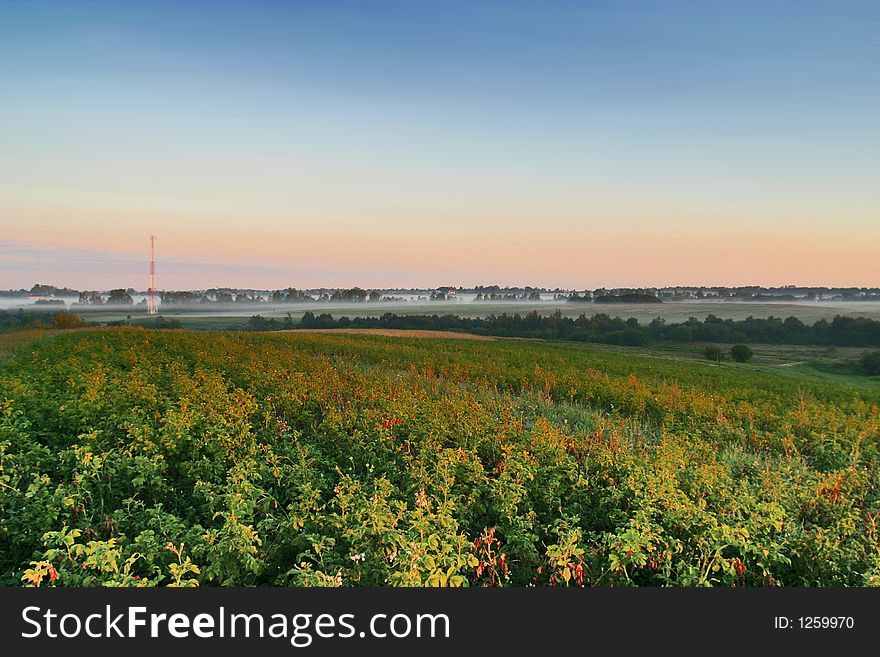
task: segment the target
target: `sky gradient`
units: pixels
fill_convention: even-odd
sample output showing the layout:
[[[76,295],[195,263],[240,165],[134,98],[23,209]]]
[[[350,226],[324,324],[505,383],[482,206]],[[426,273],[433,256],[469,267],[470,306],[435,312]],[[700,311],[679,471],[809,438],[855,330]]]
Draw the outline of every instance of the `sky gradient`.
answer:
[[[146,287],[148,234],[157,233],[159,288],[466,285],[495,283],[571,287],[726,284],[880,285],[880,4],[873,2],[756,2],[392,1],[258,2],[0,2],[0,288],[28,287],[37,282],[81,288]]]

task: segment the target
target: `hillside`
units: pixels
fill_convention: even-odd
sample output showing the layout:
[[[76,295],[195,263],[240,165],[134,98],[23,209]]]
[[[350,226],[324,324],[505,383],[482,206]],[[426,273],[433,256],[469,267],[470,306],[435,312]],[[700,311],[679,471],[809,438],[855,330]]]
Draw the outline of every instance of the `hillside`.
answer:
[[[223,333],[118,329],[8,335],[0,372],[0,578],[6,586],[27,581],[44,585],[515,585],[852,586],[880,582],[878,534],[878,390],[745,365],[710,363],[586,345],[314,333]]]

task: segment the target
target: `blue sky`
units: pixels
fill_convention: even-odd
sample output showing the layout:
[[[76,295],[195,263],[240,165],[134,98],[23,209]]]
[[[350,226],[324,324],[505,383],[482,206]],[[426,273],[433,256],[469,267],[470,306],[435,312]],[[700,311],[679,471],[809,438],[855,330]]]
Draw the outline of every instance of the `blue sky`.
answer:
[[[0,243],[0,288],[43,282],[79,286],[142,285],[147,233],[160,234],[160,259],[200,264],[169,271],[163,286],[410,285],[489,282],[571,286],[725,283],[880,284],[878,174],[878,34],[880,7],[876,2],[371,2],[0,2]],[[117,267],[96,271],[82,250],[99,252]],[[46,250],[58,255],[40,278]]]

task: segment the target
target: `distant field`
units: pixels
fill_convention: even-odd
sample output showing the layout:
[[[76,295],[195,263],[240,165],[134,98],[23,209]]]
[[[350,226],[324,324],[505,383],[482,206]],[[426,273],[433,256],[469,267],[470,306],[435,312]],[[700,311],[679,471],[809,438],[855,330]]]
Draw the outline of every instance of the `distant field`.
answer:
[[[759,344],[753,345],[754,356],[748,364],[734,365],[730,362],[717,365],[706,361],[703,351],[706,345],[701,343],[677,344],[666,344],[649,347],[625,347],[592,343],[588,346],[578,343],[568,343],[567,348],[578,349],[670,359],[681,359],[712,367],[734,366],[739,368],[770,372],[776,375],[810,380],[835,382],[875,390],[880,394],[880,377],[870,377],[862,374],[838,373],[833,371],[834,365],[851,364],[867,350],[859,347],[838,347],[799,345],[773,345]],[[528,341],[543,342],[536,339],[510,338],[499,338],[460,332],[394,329],[347,329],[298,329],[281,333],[372,335],[403,338]],[[732,345],[717,344],[726,353]]]
[[[376,335],[393,337],[437,339],[493,340],[493,337],[461,332],[422,330],[392,329],[358,329],[305,329],[280,332],[294,332],[308,334],[341,334],[364,335]]]
[[[454,314],[465,317],[482,317],[492,314],[538,312],[547,316],[558,310],[565,316],[576,317],[582,313],[589,315],[600,313],[626,318],[635,317],[641,322],[648,322],[659,316],[670,322],[684,321],[693,316],[701,320],[710,314],[726,319],[743,319],[749,316],[764,318],[770,316],[783,317],[794,316],[808,323],[841,315],[880,319],[880,303],[870,302],[755,303],[710,301],[669,302],[659,304],[605,304],[554,302],[544,301],[528,303],[486,302],[458,303],[449,302],[367,303],[348,303],[296,304],[285,306],[257,304],[240,307],[213,308],[209,306],[186,307],[166,305],[161,309],[164,316],[179,319],[186,328],[198,329],[229,328],[242,325],[253,315],[284,318],[288,313],[297,322],[305,312],[329,313],[336,317],[344,315],[351,317],[380,315],[386,312],[401,314]],[[143,310],[131,311],[97,309],[81,312],[88,320],[103,322],[124,320],[129,315],[136,317],[143,316]]]
[[[853,370],[853,364],[868,349],[857,347],[834,347],[799,345],[751,344],[755,356],[747,364],[735,364],[728,362],[717,365],[707,361],[702,353],[706,344],[692,343],[688,344],[666,344],[648,347],[620,347],[609,345],[589,344],[589,349],[625,354],[671,359],[680,359],[715,367],[735,367],[741,370],[761,371],[775,376],[810,382],[831,382],[873,390],[880,393],[880,377],[872,377],[846,370]],[[726,353],[732,345],[715,344]],[[581,344],[572,344],[573,349]]]
[[[829,374],[809,364],[849,358],[851,353],[800,347],[760,347],[752,364],[708,363],[690,345],[665,349],[609,347],[578,343],[325,333],[186,332],[119,329],[6,334],[0,346],[0,584],[158,586],[165,585],[288,586],[579,586],[859,586],[880,584],[880,390],[874,378]]]

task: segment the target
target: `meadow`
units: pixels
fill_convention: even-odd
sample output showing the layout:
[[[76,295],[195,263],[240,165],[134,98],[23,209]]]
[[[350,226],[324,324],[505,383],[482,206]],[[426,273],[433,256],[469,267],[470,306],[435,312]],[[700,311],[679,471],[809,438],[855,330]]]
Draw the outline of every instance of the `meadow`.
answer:
[[[878,469],[880,388],[870,376],[859,381],[802,366],[777,367],[789,354],[769,347],[748,364],[706,362],[680,346],[668,351],[542,341],[441,339],[297,332],[271,333],[98,329],[3,334],[0,350],[0,584],[8,586],[531,586],[870,586],[880,584]]]

